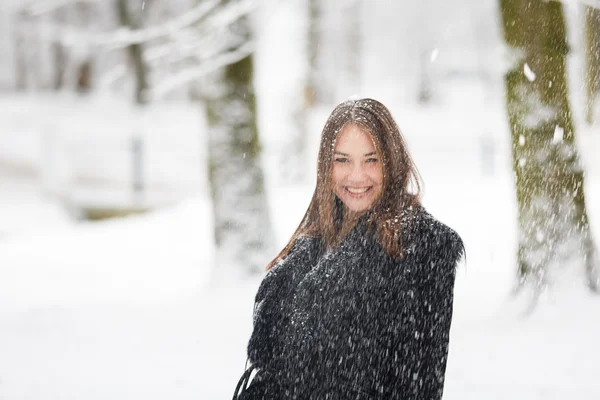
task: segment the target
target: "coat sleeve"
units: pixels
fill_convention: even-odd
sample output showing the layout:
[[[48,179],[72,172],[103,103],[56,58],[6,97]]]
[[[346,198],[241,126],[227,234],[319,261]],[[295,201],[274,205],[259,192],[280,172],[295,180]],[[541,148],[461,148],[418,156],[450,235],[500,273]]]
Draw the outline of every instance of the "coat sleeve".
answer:
[[[424,400],[441,400],[443,392],[449,345],[449,338],[453,309],[453,296],[457,264],[464,253],[464,245],[458,234],[443,224],[439,224],[426,244],[429,248],[428,257],[424,261],[423,270],[427,272],[423,278],[421,290],[422,338],[420,349],[420,361],[413,382],[416,386],[415,391],[420,394],[418,398]]]
[[[286,258],[269,270],[259,286],[255,299],[255,309],[253,321],[253,330],[247,348],[248,356],[253,365],[263,369],[277,369],[277,356],[280,352],[285,329],[289,321],[289,307],[294,288],[311,267],[317,255],[317,249],[315,242],[319,239],[302,237],[297,239],[292,249]]]

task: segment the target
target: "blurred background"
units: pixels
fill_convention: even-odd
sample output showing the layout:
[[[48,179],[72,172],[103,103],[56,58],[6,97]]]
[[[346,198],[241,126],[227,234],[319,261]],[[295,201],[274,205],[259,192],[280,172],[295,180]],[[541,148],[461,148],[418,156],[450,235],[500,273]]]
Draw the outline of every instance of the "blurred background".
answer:
[[[424,180],[424,207],[463,236],[468,258],[459,266],[444,399],[600,399],[598,338],[600,333],[598,230],[600,225],[600,104],[600,5],[597,1],[491,0],[421,1],[353,0],[0,0],[0,399],[230,399],[245,365],[255,294],[267,264],[287,242],[303,216],[314,189],[319,138],[325,120],[336,104],[350,98],[373,97],[391,109]]]

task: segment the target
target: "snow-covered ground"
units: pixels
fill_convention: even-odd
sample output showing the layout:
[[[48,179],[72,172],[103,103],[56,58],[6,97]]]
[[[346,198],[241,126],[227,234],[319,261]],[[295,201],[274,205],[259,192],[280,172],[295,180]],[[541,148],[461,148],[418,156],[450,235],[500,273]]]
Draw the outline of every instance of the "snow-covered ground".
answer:
[[[25,399],[229,399],[245,363],[245,347],[250,334],[253,298],[261,277],[227,287],[208,286],[212,258],[210,205],[206,196],[198,196],[148,215],[101,223],[61,224],[59,228],[5,237],[0,244],[0,398],[8,400]],[[509,297],[514,271],[515,209],[506,151],[499,150],[495,176],[482,176],[472,154],[459,151],[471,145],[469,135],[446,146],[448,152],[456,152],[453,162],[439,166],[437,151],[427,152],[431,140],[424,129],[426,116],[440,131],[461,123],[449,113],[396,108],[396,114],[403,114],[404,130],[425,179],[425,204],[435,216],[454,227],[466,241],[468,259],[459,272],[445,399],[600,399],[597,339],[600,335],[600,300],[585,293],[581,280],[575,280],[551,293],[531,317],[522,316],[523,303]],[[269,193],[279,244],[283,244],[300,219],[311,192],[311,185],[271,188]],[[600,175],[589,173],[587,190],[594,226],[600,227],[599,215]],[[587,156],[586,164],[597,161]]]

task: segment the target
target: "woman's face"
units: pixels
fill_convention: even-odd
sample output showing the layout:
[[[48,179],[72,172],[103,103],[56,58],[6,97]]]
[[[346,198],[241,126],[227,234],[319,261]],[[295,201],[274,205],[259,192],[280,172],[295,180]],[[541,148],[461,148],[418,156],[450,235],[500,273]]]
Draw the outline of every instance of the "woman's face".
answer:
[[[350,123],[345,126],[337,137],[335,145],[332,172],[332,183],[336,194],[351,211],[360,212],[368,210],[380,196],[382,190],[383,178],[382,163],[370,135],[356,124]]]

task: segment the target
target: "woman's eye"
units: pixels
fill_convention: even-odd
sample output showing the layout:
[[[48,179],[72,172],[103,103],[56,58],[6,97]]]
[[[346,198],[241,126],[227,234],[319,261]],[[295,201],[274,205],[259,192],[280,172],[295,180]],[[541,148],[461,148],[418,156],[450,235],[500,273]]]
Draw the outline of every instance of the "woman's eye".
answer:
[[[348,162],[348,159],[346,158],[337,158],[336,157],[335,162],[338,162],[343,163]]]
[[[370,158],[366,160],[368,161],[367,162],[373,163],[378,161],[378,159],[376,158]]]

